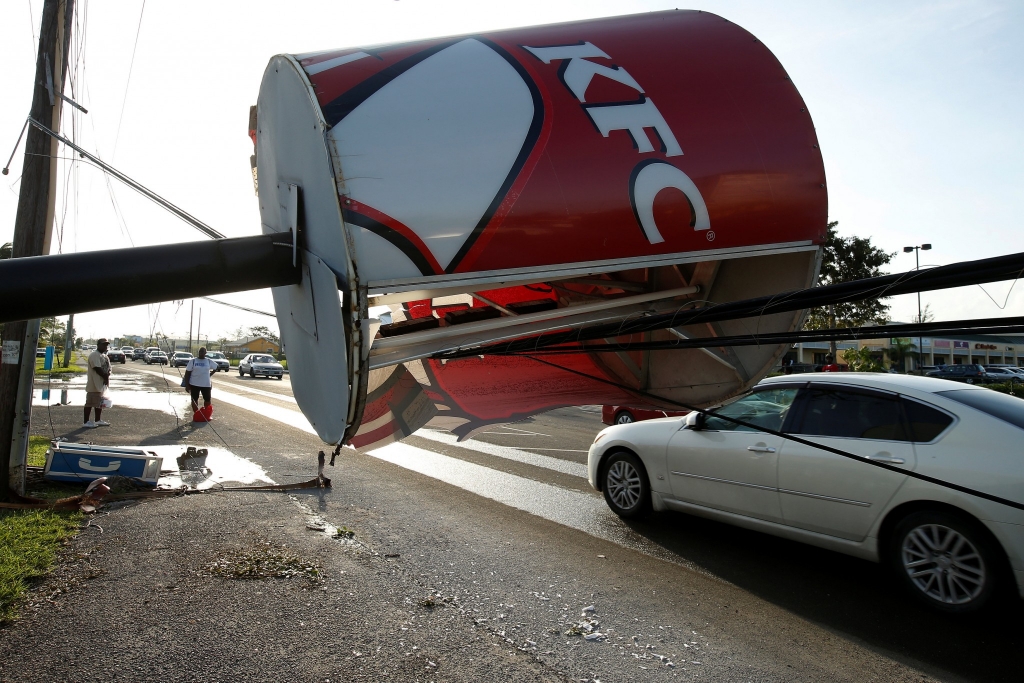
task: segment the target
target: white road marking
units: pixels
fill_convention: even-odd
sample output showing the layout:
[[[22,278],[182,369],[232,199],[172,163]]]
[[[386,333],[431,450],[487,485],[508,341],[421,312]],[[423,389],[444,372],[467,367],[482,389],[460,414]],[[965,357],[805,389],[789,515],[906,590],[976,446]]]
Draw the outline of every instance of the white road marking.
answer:
[[[586,465],[510,447],[496,445],[471,439],[460,442],[454,434],[425,428],[413,433],[416,436],[442,443],[538,467],[585,478],[588,474]]]
[[[448,483],[475,494],[596,536],[608,537],[609,526],[619,526],[618,520],[601,498],[596,495],[569,490],[446,456],[401,442],[397,442],[369,452],[371,456]]]

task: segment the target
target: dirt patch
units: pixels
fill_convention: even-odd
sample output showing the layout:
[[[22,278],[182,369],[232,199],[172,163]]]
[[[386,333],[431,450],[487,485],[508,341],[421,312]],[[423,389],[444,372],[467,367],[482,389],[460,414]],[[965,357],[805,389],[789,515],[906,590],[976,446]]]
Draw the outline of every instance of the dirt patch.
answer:
[[[259,541],[251,546],[226,553],[209,563],[203,565],[202,569],[217,576],[230,579],[251,580],[284,579],[298,578],[315,583],[323,580],[323,568],[318,564],[299,557],[283,546],[279,546],[267,541]]]

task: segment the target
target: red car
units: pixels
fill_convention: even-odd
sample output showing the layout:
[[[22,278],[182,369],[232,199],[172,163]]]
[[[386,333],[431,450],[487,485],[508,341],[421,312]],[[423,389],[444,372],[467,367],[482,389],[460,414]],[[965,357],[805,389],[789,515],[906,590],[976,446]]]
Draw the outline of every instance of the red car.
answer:
[[[669,411],[644,409],[626,406],[618,406],[604,405],[602,408],[602,422],[609,425],[620,424],[624,424],[658,418],[667,417],[674,417],[687,415],[689,411]]]

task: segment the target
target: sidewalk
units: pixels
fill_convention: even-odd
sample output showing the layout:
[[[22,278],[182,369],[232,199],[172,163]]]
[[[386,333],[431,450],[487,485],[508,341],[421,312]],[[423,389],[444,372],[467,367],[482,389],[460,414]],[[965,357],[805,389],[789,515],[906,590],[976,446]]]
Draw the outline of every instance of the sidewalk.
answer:
[[[322,681],[439,680],[562,680],[528,653],[492,645],[504,639],[480,630],[453,597],[433,593],[430,582],[406,572],[401,562],[364,537],[358,520],[371,512],[354,508],[348,517],[353,536],[329,537],[312,511],[332,499],[332,511],[343,505],[344,490],[307,493],[216,493],[107,507],[92,519],[67,550],[53,576],[31,592],[21,620],[4,629],[0,645],[0,681],[231,681],[254,680]],[[170,416],[152,410],[109,410],[110,427],[80,433],[81,407],[51,408],[54,430],[100,443],[221,445],[208,430],[181,440]],[[218,431],[245,456],[248,449],[304,451],[302,462],[271,475],[279,482],[315,476],[316,439],[297,433],[267,434],[246,429],[252,414],[220,404]],[[290,578],[224,578],[235,572],[290,573]],[[36,419],[33,433],[49,435],[49,420]]]

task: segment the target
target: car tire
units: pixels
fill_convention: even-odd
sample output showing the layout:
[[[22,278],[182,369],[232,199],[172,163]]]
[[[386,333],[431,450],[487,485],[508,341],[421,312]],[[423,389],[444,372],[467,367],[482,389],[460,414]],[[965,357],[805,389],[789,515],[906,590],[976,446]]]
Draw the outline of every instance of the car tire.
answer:
[[[650,486],[646,470],[639,458],[631,453],[620,451],[609,456],[603,469],[602,480],[602,489],[606,502],[613,512],[619,516],[628,519],[641,517],[647,514],[651,509]]]
[[[281,376],[277,376],[277,378],[279,381],[283,380],[283,375]]]
[[[240,367],[239,369],[239,375],[240,377],[244,377],[244,372]]]
[[[972,378],[967,378],[963,381],[965,381],[965,383],[972,385],[974,384],[974,379]]]
[[[629,424],[635,422],[634,416],[628,411],[623,410],[616,414],[613,423],[616,424]]]
[[[889,562],[908,591],[919,601],[943,612],[959,614],[975,612],[985,607],[997,592],[1002,565],[999,551],[990,537],[978,523],[956,514],[940,510],[924,510],[911,513],[896,524],[889,545]]]
[[[256,378],[256,374],[254,370],[250,370],[250,376],[253,380],[254,379]]]

